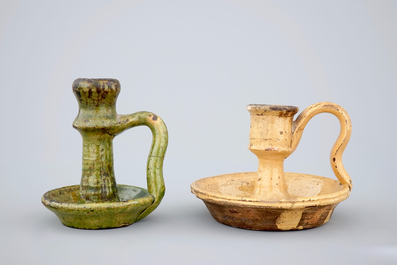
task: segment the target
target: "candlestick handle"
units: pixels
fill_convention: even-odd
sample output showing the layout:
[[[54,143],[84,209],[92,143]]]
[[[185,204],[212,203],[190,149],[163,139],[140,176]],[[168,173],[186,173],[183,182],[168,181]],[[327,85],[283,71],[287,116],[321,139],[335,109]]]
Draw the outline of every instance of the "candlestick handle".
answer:
[[[310,106],[300,113],[300,114],[297,118],[293,123],[292,150],[291,154],[297,147],[301,138],[304,128],[311,118],[320,113],[327,112],[335,115],[339,119],[340,125],[340,133],[331,151],[330,155],[330,159],[331,165],[335,175],[342,184],[347,184],[351,191],[352,185],[352,181],[349,175],[345,169],[342,162],[342,155],[350,139],[351,133],[351,122],[350,118],[345,109],[338,105],[333,103],[327,102],[321,102]]]

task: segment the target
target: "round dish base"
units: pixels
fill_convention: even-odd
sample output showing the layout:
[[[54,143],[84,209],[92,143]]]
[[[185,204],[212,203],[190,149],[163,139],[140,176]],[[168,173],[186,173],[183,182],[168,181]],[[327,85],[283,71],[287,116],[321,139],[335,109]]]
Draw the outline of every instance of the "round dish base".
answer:
[[[74,185],[60,188],[49,191],[42,196],[42,203],[50,210],[55,213],[63,224],[70,227],[84,229],[96,229],[113,228],[127,226],[135,222],[143,211],[153,203],[153,198],[146,189],[125,185],[117,185],[120,199],[118,202],[91,203],[86,203],[80,200],[79,185]]]
[[[336,206],[350,195],[350,188],[346,185],[342,185],[339,181],[319,176],[295,173],[285,173],[285,180],[288,187],[288,198],[277,201],[268,201],[264,199],[254,197],[254,188],[258,179],[257,172],[245,172],[239,173],[227,174],[205,178],[195,181],[191,186],[191,190],[199,199],[203,200],[208,209],[215,220],[223,224],[235,227],[254,230],[271,230],[275,231],[290,230],[299,230],[317,227],[329,221]]]

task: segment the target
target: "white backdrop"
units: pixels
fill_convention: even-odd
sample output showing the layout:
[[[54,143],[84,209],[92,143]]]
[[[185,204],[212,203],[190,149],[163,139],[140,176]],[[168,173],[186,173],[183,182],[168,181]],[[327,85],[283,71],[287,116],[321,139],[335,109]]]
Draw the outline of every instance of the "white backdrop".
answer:
[[[337,264],[396,264],[397,250],[395,177],[392,170],[396,147],[395,132],[396,128],[395,107],[397,76],[397,1],[230,1],[217,0],[187,1],[17,1],[5,0],[0,3],[0,75],[2,81],[0,103],[2,121],[0,159],[1,198],[0,253],[6,264],[66,264],[109,263],[130,264],[136,262],[174,264],[276,263]],[[249,115],[246,104],[277,104],[298,106],[301,110],[320,101],[330,101],[344,106],[353,121],[353,134],[344,156],[344,164],[354,183],[351,197],[339,205],[329,223],[316,229],[283,233],[248,231],[224,226],[213,220],[202,203],[190,191],[190,183],[204,177],[233,172],[256,171],[256,157],[248,151]],[[81,136],[71,125],[79,110],[71,88],[73,80],[80,78],[117,78],[122,87],[117,106],[118,113],[127,114],[144,110],[155,112],[166,122],[169,132],[169,145],[164,164],[164,173],[167,190],[165,198],[157,210],[145,219],[126,228],[95,231],[76,230],[63,226],[54,214],[40,204],[41,195],[51,189],[80,183],[81,169]],[[329,164],[329,153],[339,131],[339,121],[331,115],[321,114],[309,122],[297,151],[284,162],[286,171],[312,174],[335,178]],[[118,183],[146,187],[145,169],[151,138],[149,129],[139,127],[126,132],[116,138],[114,144],[116,178]]]

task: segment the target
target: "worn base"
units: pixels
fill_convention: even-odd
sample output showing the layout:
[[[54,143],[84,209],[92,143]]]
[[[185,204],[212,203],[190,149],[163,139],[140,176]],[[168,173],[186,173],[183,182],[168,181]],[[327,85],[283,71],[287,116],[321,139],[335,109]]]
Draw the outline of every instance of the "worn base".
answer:
[[[242,173],[228,174],[202,179],[195,182],[191,185],[192,192],[199,198],[203,200],[214,219],[223,224],[235,227],[254,230],[299,230],[317,227],[327,222],[331,217],[334,210],[338,203],[346,199],[350,193],[349,186],[340,184],[339,181],[323,177],[305,174],[289,173],[285,173],[286,182],[290,198],[286,200],[274,201],[266,201],[252,197],[257,176],[257,172],[246,172]]]
[[[217,204],[209,202],[205,202],[205,203],[213,218],[220,223],[234,227],[255,230],[267,230],[271,231],[294,230],[298,230],[314,228],[326,223],[330,218],[337,204],[325,206],[310,207],[290,210],[284,209],[258,208],[254,207],[244,207],[238,206]]]
[[[60,188],[49,191],[42,196],[42,203],[50,210],[55,213],[64,225],[71,227],[85,229],[95,229],[112,228],[126,226],[135,222],[143,211],[153,203],[153,198],[145,189],[137,187],[124,185],[117,185],[120,199],[120,202],[92,203],[86,203],[80,200],[79,185],[74,185]]]

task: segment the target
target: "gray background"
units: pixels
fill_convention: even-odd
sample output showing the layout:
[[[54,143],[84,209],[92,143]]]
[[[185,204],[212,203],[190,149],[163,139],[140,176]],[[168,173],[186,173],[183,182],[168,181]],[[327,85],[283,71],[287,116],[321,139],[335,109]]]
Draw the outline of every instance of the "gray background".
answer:
[[[396,157],[396,122],[395,109],[397,74],[397,1],[226,1],[218,0],[184,1],[70,1],[2,1],[0,5],[1,146],[0,153],[1,203],[0,234],[0,255],[3,264],[133,264],[137,262],[149,264],[397,264],[397,213],[395,187],[397,183],[392,164]],[[190,193],[190,184],[200,178],[226,173],[257,170],[257,158],[248,150],[249,116],[245,106],[251,103],[293,105],[303,108],[321,101],[336,102],[347,110],[353,122],[353,135],[344,155],[344,164],[354,183],[350,198],[339,205],[329,223],[316,229],[294,232],[262,232],[237,229],[222,225],[213,220],[202,202]],[[125,114],[146,110],[154,112],[164,119],[169,129],[169,145],[164,164],[167,193],[160,207],[144,220],[125,228],[95,231],[73,229],[63,226],[54,214],[41,205],[40,198],[47,190],[79,183],[81,171],[81,136],[71,126],[78,109],[71,87],[72,82],[79,77],[95,78],[104,77],[118,78],[122,87],[117,106],[118,113]],[[321,114],[309,122],[296,152],[286,160],[285,170],[334,178],[328,156],[339,130],[338,120],[330,114]],[[150,131],[144,126],[127,131],[114,140],[115,170],[118,183],[146,187],[145,166],[151,140]]]

